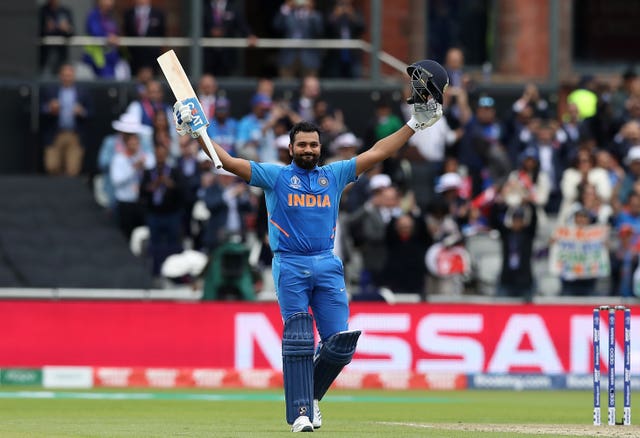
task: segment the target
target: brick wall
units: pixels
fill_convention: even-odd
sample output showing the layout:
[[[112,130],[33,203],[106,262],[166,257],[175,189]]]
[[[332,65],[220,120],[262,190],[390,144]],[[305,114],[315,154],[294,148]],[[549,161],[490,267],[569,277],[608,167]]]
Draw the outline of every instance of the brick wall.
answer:
[[[409,5],[412,0],[395,0],[391,1],[387,0],[382,2],[382,15],[381,46],[382,50],[403,61],[408,63],[410,60],[410,38],[412,30]],[[371,42],[370,16],[371,16],[370,0],[361,0],[354,2],[364,14],[367,30],[362,39]],[[382,75],[395,75],[396,71],[382,64],[381,69]],[[366,63],[368,66],[368,59]]]
[[[532,1],[528,0],[503,0],[498,3],[497,39],[498,43],[498,63],[496,71],[501,74],[512,75],[520,75],[533,78],[545,78],[549,72],[549,43],[550,39],[549,28],[549,0]]]

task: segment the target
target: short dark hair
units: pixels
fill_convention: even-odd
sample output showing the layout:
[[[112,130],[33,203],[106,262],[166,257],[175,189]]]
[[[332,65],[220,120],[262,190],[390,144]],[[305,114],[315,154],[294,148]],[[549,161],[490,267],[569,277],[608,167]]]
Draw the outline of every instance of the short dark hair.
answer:
[[[320,129],[315,123],[307,121],[302,121],[295,124],[291,129],[289,134],[290,140],[290,144],[293,145],[295,141],[295,136],[300,132],[317,132],[320,137]]]

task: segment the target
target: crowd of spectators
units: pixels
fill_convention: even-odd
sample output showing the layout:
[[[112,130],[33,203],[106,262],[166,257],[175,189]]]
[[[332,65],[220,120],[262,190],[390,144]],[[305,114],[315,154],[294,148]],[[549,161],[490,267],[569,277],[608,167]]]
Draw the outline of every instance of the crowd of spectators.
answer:
[[[438,294],[462,294],[474,290],[474,258],[466,243],[476,235],[497,235],[502,263],[496,273],[494,294],[530,300],[540,290],[532,267],[535,259],[549,259],[563,295],[606,295],[631,296],[637,294],[634,281],[640,248],[640,79],[631,69],[623,74],[619,86],[586,75],[557,107],[552,106],[533,83],[526,84],[506,113],[498,113],[494,96],[475,92],[474,85],[465,71],[463,51],[451,47],[444,62],[452,82],[444,97],[445,116],[429,129],[415,134],[401,152],[358,179],[343,195],[335,246],[361,299],[376,299],[388,291],[426,296]],[[129,239],[137,227],[146,226],[150,232],[148,253],[157,277],[166,258],[189,247],[209,255],[226,241],[243,242],[258,256],[251,258],[260,285],[268,275],[270,255],[266,230],[266,214],[262,194],[227,172],[213,169],[193,138],[176,136],[169,98],[146,60],[156,54],[142,51],[134,66],[140,82],[136,94],[101,145],[98,162],[105,208]],[[287,101],[276,95],[271,79],[260,80],[249,101],[231,101],[212,73],[205,73],[198,81],[198,94],[210,120],[209,135],[232,155],[265,162],[289,163],[287,130],[299,120],[312,120],[322,128],[323,162],[351,158],[395,130],[409,119],[408,87],[399,91],[403,99],[382,95],[372,110],[370,127],[357,135],[346,125],[341,110],[324,97],[318,76],[320,64],[310,60],[315,51],[281,52],[282,76],[301,76],[299,91]],[[48,173],[78,175],[82,149],[82,125],[93,109],[74,82],[72,65],[61,63],[58,86],[43,95],[42,114],[51,127],[44,154]],[[307,0],[287,0],[273,21],[286,37],[322,37],[324,19]],[[99,0],[86,22],[100,24],[103,36],[114,35],[113,44],[100,48],[102,53],[87,51],[95,69],[116,69],[109,52],[118,45],[110,19],[113,0]],[[140,35],[162,31],[164,20],[145,0],[137,0],[135,8],[127,12],[128,32]],[[255,37],[244,23],[231,26],[228,22],[241,20],[229,1],[211,2],[210,35],[225,35],[230,27],[249,39]],[[348,0],[337,3],[328,20],[335,37],[357,37],[363,30],[362,22]],[[58,29],[47,23],[52,32],[73,32],[72,20],[67,13],[53,11],[60,6],[51,0],[43,10],[45,18],[57,16]],[[353,58],[355,53],[340,51],[331,64],[345,76],[359,75],[357,62],[349,72],[340,61]],[[232,117],[230,107],[249,108],[239,120]],[[137,9],[146,11],[147,21],[139,27]]]
[[[166,11],[160,7],[153,6],[151,0],[135,0],[132,6],[121,11],[116,8],[115,0],[97,0],[79,25],[74,25],[73,11],[62,5],[59,0],[48,0],[40,8],[40,36],[64,36],[83,35],[106,38],[105,44],[84,46],[80,64],[84,69],[84,74],[97,78],[127,80],[138,76],[142,69],[150,69],[154,72],[158,71],[156,60],[162,48],[157,46],[126,46],[121,43],[121,37],[169,37]],[[309,39],[325,38],[332,39],[359,39],[365,31],[365,23],[362,15],[354,6],[352,0],[337,0],[331,10],[323,13],[312,0],[285,0],[271,19],[266,37]],[[277,73],[284,78],[299,78],[306,75],[321,75],[325,77],[357,78],[362,76],[362,62],[360,50],[350,48],[325,50],[301,47],[280,49],[277,58]],[[259,37],[251,28],[239,3],[233,0],[202,0],[202,16],[201,29],[203,37],[218,38],[244,38],[248,48],[255,46]],[[240,50],[232,47],[208,47],[203,49],[203,70],[216,77],[242,74]],[[41,70],[46,75],[54,76],[62,63],[70,62],[68,46],[64,45],[43,45],[40,55]]]

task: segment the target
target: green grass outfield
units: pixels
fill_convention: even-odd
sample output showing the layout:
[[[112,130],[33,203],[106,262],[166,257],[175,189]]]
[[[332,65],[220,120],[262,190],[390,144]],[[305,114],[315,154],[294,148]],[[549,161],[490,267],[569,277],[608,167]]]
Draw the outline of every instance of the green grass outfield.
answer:
[[[47,390],[14,386],[0,387],[0,438],[23,437],[273,437],[291,434],[284,418],[284,405],[282,393],[277,391],[219,390],[155,390],[141,389]],[[583,391],[527,391],[517,392],[495,391],[346,391],[332,390],[321,403],[323,427],[315,432],[330,437],[497,437],[582,436],[640,436],[640,426],[595,427],[591,425],[592,393]],[[618,416],[622,415],[621,400],[618,400]],[[603,408],[603,420],[606,424],[606,403]]]

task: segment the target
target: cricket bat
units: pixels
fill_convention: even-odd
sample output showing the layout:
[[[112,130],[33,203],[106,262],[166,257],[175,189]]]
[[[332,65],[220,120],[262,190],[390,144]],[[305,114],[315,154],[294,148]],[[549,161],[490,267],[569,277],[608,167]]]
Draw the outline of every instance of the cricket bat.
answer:
[[[216,152],[212,142],[206,130],[209,123],[195,92],[181,64],[173,50],[169,50],[157,58],[157,60],[166,79],[176,99],[191,108],[192,118],[189,125],[193,131],[198,133],[201,145],[210,155],[216,168],[222,168],[222,164]]]

